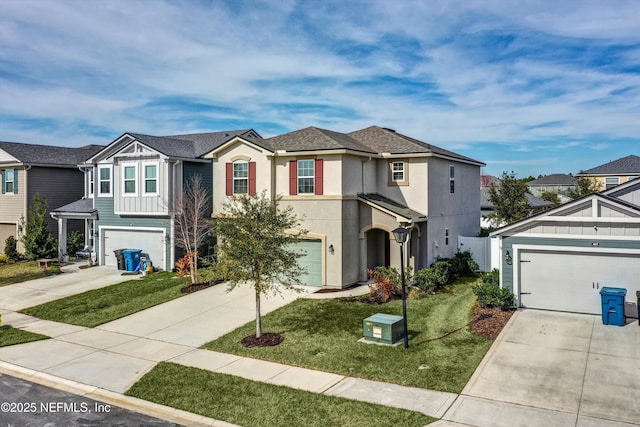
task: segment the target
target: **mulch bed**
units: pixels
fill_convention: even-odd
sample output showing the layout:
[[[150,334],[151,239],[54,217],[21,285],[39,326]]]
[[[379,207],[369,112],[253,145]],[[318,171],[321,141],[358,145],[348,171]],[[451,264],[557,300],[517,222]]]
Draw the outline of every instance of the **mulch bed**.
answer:
[[[279,344],[284,340],[283,336],[277,333],[263,333],[260,338],[256,338],[256,334],[245,337],[241,340],[241,344],[246,348],[262,347],[275,346]]]
[[[344,288],[323,288],[313,292],[317,294],[332,293],[345,291],[361,286],[361,284],[357,283],[356,283]]]
[[[181,292],[183,293],[187,293],[187,294],[195,292],[208,288],[218,283],[214,282],[206,282],[204,283],[195,283],[181,288]]]
[[[505,311],[495,308],[486,308],[476,307],[472,315],[471,329],[475,333],[490,339],[496,339],[499,334],[515,312],[514,310],[505,310]]]

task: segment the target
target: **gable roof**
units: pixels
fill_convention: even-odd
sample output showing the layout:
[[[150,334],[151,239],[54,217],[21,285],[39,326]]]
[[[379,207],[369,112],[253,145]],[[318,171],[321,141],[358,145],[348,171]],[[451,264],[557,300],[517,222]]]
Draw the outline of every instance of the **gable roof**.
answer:
[[[590,175],[606,175],[629,174],[640,174],[640,157],[635,155],[630,155],[587,170],[580,172],[577,176]]]
[[[483,163],[473,159],[433,145],[418,140],[399,133],[393,130],[376,126],[372,126],[367,128],[349,133],[348,136],[352,137],[358,141],[363,145],[378,153],[401,154],[411,154],[418,153],[431,154],[440,157],[445,157],[472,163],[483,166]]]
[[[529,186],[545,186],[550,185],[569,186],[576,185],[576,178],[572,176],[564,174],[551,174],[531,181],[526,184]]]
[[[0,149],[6,152],[24,164],[30,165],[57,166],[64,166],[73,167],[92,156],[104,147],[100,145],[89,145],[81,147],[65,147],[44,145],[10,142],[0,142]]]
[[[239,130],[233,130],[204,133],[172,135],[173,136],[158,136],[136,133],[125,133],[113,141],[109,146],[105,147],[103,154],[109,152],[114,153],[129,145],[134,140],[126,141],[118,148],[117,144],[122,143],[123,137],[129,136],[152,149],[157,151],[169,157],[182,158],[199,158],[229,140],[237,136],[241,136],[253,139],[261,139],[260,135],[252,129],[241,129]]]

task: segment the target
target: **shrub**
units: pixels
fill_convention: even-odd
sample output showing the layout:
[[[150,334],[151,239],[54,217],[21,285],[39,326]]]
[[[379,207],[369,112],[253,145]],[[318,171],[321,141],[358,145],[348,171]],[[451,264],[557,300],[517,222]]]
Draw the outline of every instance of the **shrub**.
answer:
[[[467,276],[472,275],[479,269],[478,265],[472,257],[472,253],[468,250],[462,252],[458,251],[452,260],[456,272],[455,274],[459,277]]]
[[[9,236],[5,241],[5,245],[4,254],[6,255],[8,259],[12,260],[16,260],[20,257],[17,251],[17,241],[13,236]]]
[[[84,246],[84,236],[79,232],[74,230],[67,234],[67,251],[68,255],[72,256],[76,256],[76,252],[81,250]]]
[[[493,284],[497,286],[499,286],[499,271],[498,269],[494,269],[490,272],[488,272],[482,273],[481,278],[482,282],[485,283]]]
[[[374,282],[373,284],[369,285],[371,298],[377,302],[382,303],[401,296],[401,285],[393,281],[389,276],[390,270],[396,270],[392,268],[378,267],[374,270],[367,270],[369,276]],[[396,274],[400,274],[396,272]]]
[[[175,265],[177,273],[180,277],[187,277],[187,282],[191,281],[190,280],[191,270],[190,271],[191,265],[191,257],[189,254],[185,254],[183,257],[176,261]]]
[[[436,261],[430,268],[423,268],[417,272],[414,278],[417,282],[417,287],[426,292],[432,293],[451,282],[452,281],[451,274],[451,263],[445,259]]]
[[[20,223],[18,229],[21,240],[24,246],[27,259],[32,260],[40,258],[51,258],[56,256],[57,248],[57,241],[52,237],[47,225],[48,209],[46,200],[37,192],[32,203],[27,212],[27,218],[21,217]]]
[[[6,263],[8,259],[7,255],[5,254],[0,254],[0,263]]]
[[[505,288],[501,288],[495,284],[487,283],[483,283],[473,288],[474,292],[477,297],[478,303],[481,307],[486,308],[497,307],[495,308],[505,309],[514,305],[514,296],[511,290]]]

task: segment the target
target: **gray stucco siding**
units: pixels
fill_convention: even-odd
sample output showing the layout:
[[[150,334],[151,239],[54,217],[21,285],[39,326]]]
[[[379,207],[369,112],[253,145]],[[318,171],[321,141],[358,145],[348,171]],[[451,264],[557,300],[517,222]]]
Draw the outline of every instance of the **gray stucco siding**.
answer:
[[[502,249],[501,253],[502,261],[502,286],[513,290],[513,265],[509,265],[504,262],[504,256],[508,250],[513,258],[514,253],[513,250],[513,245],[524,245],[568,247],[581,248],[591,248],[596,247],[604,249],[614,248],[621,249],[640,249],[640,241],[632,240],[615,240],[594,238],[590,239],[554,238],[539,238],[515,236],[511,236],[502,238]],[[513,263],[518,262],[514,257]]]
[[[170,242],[166,245],[165,252],[165,260],[171,260],[171,246],[174,240],[171,234],[171,218],[167,216],[159,217],[155,216],[151,217],[127,216],[114,214],[114,201],[113,197],[100,197],[94,199],[94,206],[98,211],[98,219],[95,226],[96,232],[101,227],[130,227],[161,228],[165,229],[166,235],[170,237]],[[100,251],[100,239],[95,239],[96,250]]]

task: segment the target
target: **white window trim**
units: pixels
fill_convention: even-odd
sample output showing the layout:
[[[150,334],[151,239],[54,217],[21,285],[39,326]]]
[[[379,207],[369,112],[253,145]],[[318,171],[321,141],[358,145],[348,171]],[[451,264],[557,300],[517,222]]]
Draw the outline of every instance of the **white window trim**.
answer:
[[[102,165],[98,167],[98,197],[113,197],[113,165]],[[101,189],[101,183],[106,181],[101,180],[101,176],[100,171],[103,169],[109,169],[109,192],[102,193]]]
[[[405,162],[403,161],[393,161],[391,164],[391,180],[394,182],[404,182],[405,180]],[[401,179],[395,179],[394,176],[395,173],[400,173],[401,175]],[[395,170],[395,165],[401,165],[401,170]]]
[[[620,183],[620,177],[605,177],[604,182],[605,186],[605,190],[612,188],[619,185]],[[616,180],[615,184],[608,184],[606,181],[610,179],[612,180],[614,179]],[[608,187],[608,185],[611,185],[611,187]]]
[[[249,162],[245,160],[237,160],[232,163],[232,175],[233,173],[232,179],[233,181],[232,186],[232,190],[233,194],[249,194]],[[247,176],[242,178],[236,178],[234,172],[234,166],[237,164],[246,164],[247,170]],[[241,180],[246,181],[246,186],[247,190],[246,193],[236,193],[235,188],[235,184],[237,179],[239,181]]]
[[[298,195],[315,195],[315,190],[316,186],[315,179],[315,159],[301,159],[297,161],[297,191]],[[301,171],[300,164],[303,161],[308,161],[312,162],[313,166],[313,172],[311,176],[305,175],[301,175],[300,172]],[[311,178],[313,181],[313,190],[310,192],[304,192],[304,193],[300,191],[300,179],[306,179]]]
[[[87,196],[88,198],[92,198],[94,197],[95,189],[95,176],[94,169],[92,168],[87,171]]]
[[[159,193],[159,172],[160,170],[158,162],[142,162],[141,164],[142,188],[142,192],[144,196],[157,196]],[[156,192],[146,192],[146,180],[147,182],[146,173],[146,166],[155,166],[156,171],[156,175],[155,179],[156,183]]]
[[[122,197],[137,197],[139,192],[138,191],[139,176],[138,175],[138,164],[136,163],[123,162],[120,167],[121,173],[121,189],[120,193]],[[134,168],[134,193],[125,193],[125,182],[127,181],[125,178],[125,168],[132,167]]]
[[[13,168],[5,168],[4,170],[3,168],[4,178],[4,184],[3,193],[0,195],[7,196],[12,196],[16,195],[15,186],[15,176],[18,172]],[[13,173],[13,177],[11,182],[6,180],[6,175],[9,170]],[[12,191],[8,191],[6,186],[8,182],[9,182],[13,183],[13,187]]]

